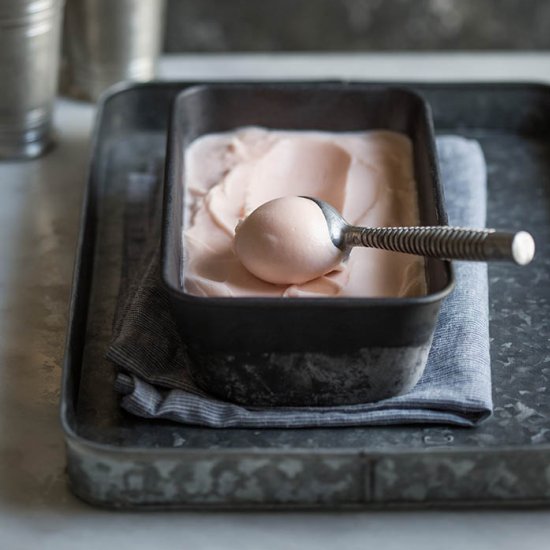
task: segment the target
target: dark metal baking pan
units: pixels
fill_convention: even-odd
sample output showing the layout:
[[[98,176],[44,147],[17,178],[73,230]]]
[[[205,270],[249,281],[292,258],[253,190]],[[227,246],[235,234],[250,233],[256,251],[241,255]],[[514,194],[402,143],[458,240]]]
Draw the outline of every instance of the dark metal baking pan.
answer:
[[[429,226],[445,224],[447,219],[442,201],[431,116],[426,102],[418,95],[406,89],[361,87],[333,84],[282,84],[210,85],[187,89],[176,98],[170,120],[165,177],[162,252],[162,273],[174,315],[192,358],[190,372],[197,383],[218,398],[253,406],[309,406],[355,404],[379,400],[406,392],[414,386],[424,370],[441,302],[454,285],[449,262],[431,259],[425,263],[429,290],[426,296],[399,298],[223,298],[194,296],[184,292],[181,278],[183,257],[182,238],[185,189],[185,148],[204,134],[221,132],[252,125],[275,129],[344,132],[383,129],[405,134],[412,142],[421,224]]]
[[[67,446],[68,475],[73,492],[85,500],[102,506],[135,508],[208,507],[376,506],[515,505],[549,504],[550,500],[550,349],[548,321],[550,312],[550,88],[541,85],[519,84],[412,85],[431,104],[437,132],[471,136],[481,143],[488,163],[489,192],[488,225],[530,230],[538,244],[537,259],[527,268],[512,272],[504,265],[490,265],[490,320],[494,415],[476,429],[418,426],[284,430],[216,429],[183,426],[167,421],[148,421],[125,414],[113,389],[114,367],[104,358],[121,274],[122,221],[127,173],[141,169],[164,155],[169,108],[176,94],[193,83],[176,82],[120,87],[103,101],[98,115],[75,270],[61,397],[61,411]]]

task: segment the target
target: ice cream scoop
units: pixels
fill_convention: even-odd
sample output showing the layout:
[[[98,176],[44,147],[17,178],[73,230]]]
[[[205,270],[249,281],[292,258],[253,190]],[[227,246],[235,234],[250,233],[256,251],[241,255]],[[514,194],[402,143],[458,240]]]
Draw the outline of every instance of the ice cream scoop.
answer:
[[[355,246],[369,247],[449,260],[486,261],[494,261],[499,260],[512,261],[519,265],[526,265],[532,261],[535,251],[534,238],[526,231],[513,232],[497,231],[493,229],[476,229],[442,226],[391,227],[373,228],[349,225],[335,208],[321,200],[309,197],[302,197],[317,204],[325,217],[333,245],[347,253]]]
[[[336,209],[324,201],[309,197],[284,197],[264,203],[237,226],[234,245],[235,252],[246,269],[263,280],[277,284],[300,284],[335,270],[347,258],[353,246],[363,246],[449,260],[489,261],[498,260],[510,260],[519,265],[527,265],[534,257],[535,245],[532,236],[524,231],[514,232],[503,232],[492,229],[471,229],[446,226],[425,226],[372,228],[349,225]]]
[[[316,203],[302,197],[288,196],[269,201],[257,208],[237,226],[234,243],[234,251],[246,269],[262,280],[276,284],[301,284],[321,276],[337,268],[345,257],[345,253],[333,244],[323,212]]]

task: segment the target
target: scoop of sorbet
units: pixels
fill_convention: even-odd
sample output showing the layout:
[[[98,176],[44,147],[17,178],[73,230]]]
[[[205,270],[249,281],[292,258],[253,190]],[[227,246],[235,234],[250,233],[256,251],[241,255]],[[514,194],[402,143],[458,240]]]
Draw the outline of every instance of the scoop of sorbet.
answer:
[[[237,226],[234,243],[234,250],[244,267],[258,278],[274,284],[302,284],[328,273],[338,267],[344,258],[344,253],[332,243],[324,214],[316,203],[306,198],[291,196],[275,199],[267,202],[256,209]]]

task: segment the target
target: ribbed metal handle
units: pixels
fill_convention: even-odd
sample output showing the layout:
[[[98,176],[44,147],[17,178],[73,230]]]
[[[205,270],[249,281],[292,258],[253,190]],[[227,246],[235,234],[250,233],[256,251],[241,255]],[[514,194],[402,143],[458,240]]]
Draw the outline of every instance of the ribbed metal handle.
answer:
[[[516,233],[500,232],[490,229],[478,230],[444,226],[367,228],[350,226],[345,230],[345,241],[347,246],[361,246],[451,260],[485,261],[494,260],[511,260],[520,265],[524,265],[530,262],[534,255],[534,241],[529,233],[522,231]]]

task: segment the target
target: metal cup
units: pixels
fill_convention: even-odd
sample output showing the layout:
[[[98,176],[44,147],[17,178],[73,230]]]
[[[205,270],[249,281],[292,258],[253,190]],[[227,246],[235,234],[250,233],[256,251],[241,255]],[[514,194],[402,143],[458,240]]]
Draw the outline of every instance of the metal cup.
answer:
[[[95,101],[104,89],[121,80],[144,81],[154,78],[163,35],[164,19],[164,0],[67,0],[64,34],[64,62],[63,89],[70,95],[84,99]]]
[[[0,159],[29,158],[39,156],[48,148],[52,141],[52,116],[53,104],[57,89],[62,11],[64,0],[1,0],[0,5]]]

